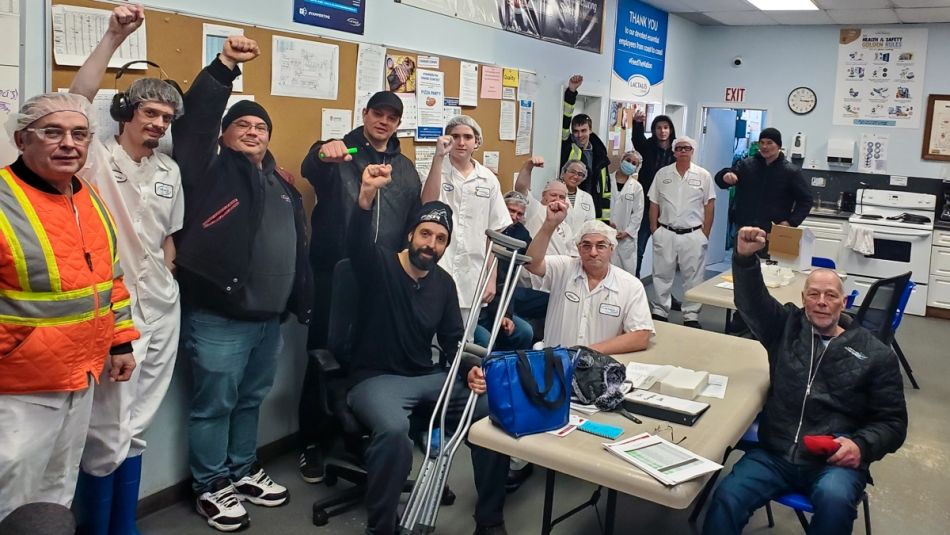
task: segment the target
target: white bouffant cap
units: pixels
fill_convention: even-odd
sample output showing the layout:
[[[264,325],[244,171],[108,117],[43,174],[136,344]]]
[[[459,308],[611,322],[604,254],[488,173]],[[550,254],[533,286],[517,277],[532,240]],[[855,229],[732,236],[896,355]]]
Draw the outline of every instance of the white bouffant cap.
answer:
[[[575,243],[580,244],[585,236],[589,234],[600,234],[606,237],[612,246],[616,246],[618,244],[617,237],[617,231],[602,221],[594,219],[586,221],[581,225],[575,236]]]

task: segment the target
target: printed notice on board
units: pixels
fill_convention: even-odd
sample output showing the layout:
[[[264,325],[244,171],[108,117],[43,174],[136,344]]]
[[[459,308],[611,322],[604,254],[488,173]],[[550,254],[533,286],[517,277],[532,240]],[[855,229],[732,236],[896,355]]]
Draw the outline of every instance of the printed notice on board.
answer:
[[[203,65],[208,65],[216,58],[218,53],[222,51],[227,38],[232,35],[236,35],[243,36],[245,31],[241,28],[203,23],[202,55],[203,59]],[[246,71],[246,63],[240,66],[242,74],[232,81],[232,91],[239,92],[243,92],[243,82]]]
[[[317,99],[336,100],[338,92],[339,46],[300,39],[281,37],[274,35],[272,39],[272,73],[271,94],[277,96],[288,96]]]
[[[926,111],[922,108],[928,29],[882,28],[840,29],[833,121],[834,125],[920,128],[920,118]]]
[[[479,67],[477,63],[473,63],[462,61],[460,63],[460,87],[459,106],[477,106],[478,102],[478,75]]]
[[[61,66],[81,66],[101,40],[112,13],[108,10],[61,5],[52,5],[53,39],[53,52],[56,63]],[[115,69],[129,62],[147,59],[146,21],[134,32],[129,36],[109,60],[108,66]],[[146,70],[146,64],[138,64],[129,68],[135,70]]]
[[[480,97],[487,99],[501,99],[502,95],[502,68],[490,66],[483,66],[482,70],[481,93]]]
[[[357,128],[362,125],[362,112],[366,107],[367,102],[373,94],[384,89],[384,66],[386,54],[386,50],[384,46],[360,43],[358,49],[356,72],[356,84],[353,129]]]
[[[533,102],[520,100],[519,117],[519,121],[517,131],[515,151],[515,155],[522,155],[529,154],[531,150],[531,141],[533,126]]]
[[[437,71],[421,70],[417,71],[417,85],[416,89],[418,120],[416,127],[416,141],[435,141],[444,131],[444,73]]]
[[[502,100],[501,105],[499,123],[499,140],[516,140],[516,101]]]

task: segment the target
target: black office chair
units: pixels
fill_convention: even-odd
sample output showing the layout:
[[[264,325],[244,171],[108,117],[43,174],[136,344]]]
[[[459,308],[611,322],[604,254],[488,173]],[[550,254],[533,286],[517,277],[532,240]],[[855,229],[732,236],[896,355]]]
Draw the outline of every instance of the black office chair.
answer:
[[[329,416],[339,437],[326,461],[324,481],[327,486],[335,486],[341,478],[354,485],[331,497],[316,501],[312,507],[314,525],[321,526],[326,525],[331,517],[336,516],[363,502],[366,490],[366,473],[364,465],[364,457],[369,441],[369,432],[358,420],[346,402],[349,368],[359,302],[359,290],[349,259],[344,259],[334,267],[327,341],[327,348],[311,350],[307,355],[317,373],[320,395],[320,409]],[[421,409],[418,415],[414,414],[411,420],[411,432],[414,437],[427,428],[429,414]],[[455,496],[447,486],[442,497],[442,505],[454,504]],[[412,481],[408,481],[403,492],[411,491]]]
[[[903,308],[909,298],[908,287],[911,283],[912,271],[898,276],[876,281],[871,287],[854,317],[859,324],[869,330],[881,341],[893,349],[901,366],[915,389],[919,387],[914,377],[913,372],[904,354],[896,343],[895,336],[895,331],[903,312]]]

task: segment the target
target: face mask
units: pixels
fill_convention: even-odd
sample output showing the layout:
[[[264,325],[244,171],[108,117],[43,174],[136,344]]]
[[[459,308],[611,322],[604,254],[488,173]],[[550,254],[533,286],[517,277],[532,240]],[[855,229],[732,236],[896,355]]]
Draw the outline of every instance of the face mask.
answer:
[[[629,176],[633,175],[637,170],[637,166],[630,162],[624,160],[620,162],[620,170],[622,174]]]

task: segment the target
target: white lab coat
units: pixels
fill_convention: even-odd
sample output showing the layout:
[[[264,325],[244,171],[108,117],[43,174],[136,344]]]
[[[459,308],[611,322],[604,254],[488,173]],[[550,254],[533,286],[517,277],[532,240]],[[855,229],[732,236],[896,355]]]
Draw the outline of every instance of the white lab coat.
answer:
[[[682,272],[685,292],[702,282],[705,269],[708,240],[701,228],[688,233],[678,234],[660,225],[653,235],[653,270],[652,279],[654,291],[653,313],[668,318],[671,307],[672,285],[677,268]],[[716,197],[711,175],[703,168],[693,163],[683,176],[676,171],[675,163],[658,170],[648,195],[652,202],[659,205],[660,210],[658,223],[679,229],[689,229],[702,226],[705,218],[705,205]],[[698,321],[701,304],[684,300],[681,308],[684,321]]]
[[[596,215],[593,199],[591,195],[579,187],[575,195],[575,200],[567,214],[566,220],[573,231],[579,230],[584,222],[595,219]],[[572,235],[570,239],[576,239]]]
[[[612,257],[613,264],[632,274],[636,274],[637,254],[637,237],[642,220],[645,199],[642,186],[638,181],[636,175],[629,177],[622,190],[618,189],[615,173],[610,175],[611,184],[610,220],[618,231],[626,232],[629,236],[619,241]]]
[[[169,157],[158,152],[140,162],[133,161],[115,139],[104,142],[94,141],[90,149],[86,167],[80,171],[81,176],[96,186],[108,206],[118,228],[118,250],[124,273],[124,281],[131,295],[133,321],[142,336],[132,344],[136,367],[129,382],[115,383],[108,380],[108,363],[94,395],[94,406],[82,460],[82,470],[99,477],[112,473],[127,457],[140,455],[146,447],[144,433],[157,412],[171,381],[178,348],[180,324],[179,286],[165,265],[162,244],[165,238],[183,227],[184,199],[178,165]]]

